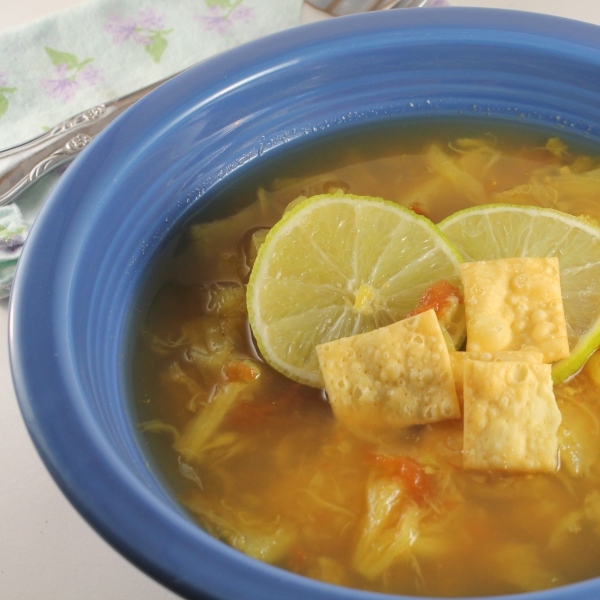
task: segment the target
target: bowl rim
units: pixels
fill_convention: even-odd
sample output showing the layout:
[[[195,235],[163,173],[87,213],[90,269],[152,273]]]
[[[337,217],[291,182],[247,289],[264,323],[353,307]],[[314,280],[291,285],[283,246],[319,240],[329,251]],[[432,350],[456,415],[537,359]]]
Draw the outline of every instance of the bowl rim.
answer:
[[[29,432],[44,463],[63,492],[85,519],[114,547],[145,572],[173,590],[188,597],[232,598],[239,592],[239,584],[231,584],[236,577],[245,586],[248,598],[301,598],[374,600],[382,594],[348,589],[317,582],[250,559],[201,532],[195,525],[170,511],[120,464],[102,436],[95,434],[93,420],[77,395],[67,357],[56,356],[56,317],[59,286],[68,285],[68,264],[60,282],[52,282],[41,275],[65,249],[60,247],[60,236],[49,231],[68,227],[83,235],[85,223],[71,221],[64,215],[70,193],[131,121],[148,113],[176,112],[199,80],[209,82],[205,100],[210,102],[210,94],[242,72],[239,66],[255,60],[257,69],[274,59],[281,65],[294,53],[306,49],[319,53],[335,45],[338,49],[359,35],[372,36],[393,26],[400,32],[460,29],[466,31],[494,30],[513,38],[538,36],[540,44],[567,44],[595,50],[600,64],[600,28],[586,23],[527,12],[490,9],[447,7],[434,9],[370,13],[305,25],[259,39],[204,61],[152,92],[113,122],[73,163],[47,200],[34,225],[18,267],[9,308],[9,341],[11,368],[16,394]],[[570,597],[583,599],[600,590],[600,579],[569,585]],[[515,600],[522,598],[545,600],[564,598],[564,587],[540,592],[499,597]],[[200,552],[207,563],[190,573],[191,557],[182,562],[181,550]],[[28,359],[35,344],[49,356],[43,364],[31,365]],[[49,388],[44,398],[35,395],[31,380],[43,376]],[[62,435],[67,426],[73,429],[78,451],[74,457]],[[35,311],[42,311],[47,324],[43,331],[32,330]],[[89,468],[93,468],[101,487],[89,483]],[[122,508],[109,503],[113,494],[122,501]],[[149,130],[140,142],[151,143],[153,132]],[[127,510],[135,508],[139,511],[133,523]],[[112,152],[125,154],[130,141]],[[150,533],[142,528],[144,520],[151,525]],[[179,556],[173,557],[170,544],[174,545]],[[54,425],[62,418],[60,434]],[[59,404],[55,396],[65,393]],[[68,406],[68,414],[57,412]],[[223,579],[221,570],[229,575]]]

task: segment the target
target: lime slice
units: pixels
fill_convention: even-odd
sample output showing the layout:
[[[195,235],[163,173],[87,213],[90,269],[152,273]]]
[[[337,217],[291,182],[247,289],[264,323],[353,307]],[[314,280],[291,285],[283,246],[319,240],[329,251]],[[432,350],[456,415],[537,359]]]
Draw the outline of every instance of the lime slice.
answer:
[[[396,204],[377,198],[338,194],[314,196],[303,201],[286,214],[270,231],[260,249],[249,281],[247,297],[251,327],[263,356],[273,367],[294,380],[316,387],[324,387],[314,347],[321,343],[373,330],[400,320],[416,306],[421,294],[434,282],[444,278],[455,286],[460,286],[458,266],[462,258],[429,220]]]
[[[559,261],[562,293],[571,355],[553,365],[553,379],[557,384],[577,372],[600,342],[600,229],[588,221],[556,210],[535,207],[498,204],[470,208],[453,214],[438,225],[441,230],[455,245],[467,261],[487,260],[516,257],[557,257]]]

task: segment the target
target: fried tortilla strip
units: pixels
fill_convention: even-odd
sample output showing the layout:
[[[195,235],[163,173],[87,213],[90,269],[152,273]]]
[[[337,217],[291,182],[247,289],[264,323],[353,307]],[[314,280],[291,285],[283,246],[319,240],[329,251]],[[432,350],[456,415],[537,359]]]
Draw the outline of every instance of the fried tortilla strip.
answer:
[[[374,432],[461,417],[460,408],[456,395],[448,351],[438,320],[432,309],[418,315],[370,332],[326,343],[316,348],[330,403],[337,418],[351,428]]]
[[[544,354],[544,362],[553,362],[569,356],[567,329],[561,293],[558,258],[514,258],[464,263],[460,267],[464,290],[467,327],[467,351],[491,352],[503,350],[538,350]]]
[[[550,365],[520,362],[488,362],[469,360],[464,364],[464,436],[463,459],[465,468],[528,472],[555,472],[558,465],[558,428],[561,422],[561,415],[554,396]]]

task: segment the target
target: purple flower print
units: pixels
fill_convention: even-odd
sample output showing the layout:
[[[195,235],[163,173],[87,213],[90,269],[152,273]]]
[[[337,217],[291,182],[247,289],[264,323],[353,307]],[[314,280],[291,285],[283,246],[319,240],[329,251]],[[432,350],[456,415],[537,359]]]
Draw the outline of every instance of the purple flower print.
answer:
[[[22,233],[22,229],[17,232],[9,232],[2,226],[0,226],[0,252],[5,255],[17,254],[19,250],[23,247],[25,240],[21,234]]]
[[[118,46],[130,40],[139,45],[143,46],[157,64],[169,44],[164,36],[174,31],[165,29],[165,18],[152,9],[138,11],[136,18],[117,15],[109,16],[109,22],[104,26],[105,31],[111,34],[113,43]]]
[[[155,10],[151,8],[151,9],[139,11],[138,16],[138,23],[139,27],[149,30],[161,30],[161,31],[165,29],[165,20],[164,16],[157,14]]]
[[[97,68],[90,64],[87,64],[81,71],[77,79],[79,79],[87,84],[92,86],[97,84],[103,81],[103,73],[101,68]]]
[[[102,70],[91,65],[93,59],[89,58],[81,61],[74,55],[70,53],[59,51],[46,47],[45,49],[55,68],[54,69],[53,77],[40,80],[40,84],[51,98],[56,98],[66,102],[72,100],[79,88],[84,84],[88,86],[94,86],[102,80]]]
[[[227,33],[232,28],[232,22],[227,17],[223,15],[220,8],[216,6],[209,8],[207,15],[198,15],[197,20],[203,25],[204,29],[215,31],[221,34]]]
[[[255,17],[254,8],[251,7],[239,6],[231,13],[230,18],[235,21],[240,21],[247,24],[252,21]]]
[[[7,81],[8,73],[6,72],[0,72],[0,87],[3,87],[7,85]]]
[[[222,34],[227,33],[232,27],[234,21],[239,21],[244,23],[248,23],[255,18],[254,8],[241,6],[241,3],[245,0],[204,0],[209,8],[205,14],[195,17],[202,25],[205,30],[210,30]]]
[[[109,16],[109,23],[104,26],[105,31],[112,35],[112,40],[115,45],[119,46],[126,42],[131,37],[137,33],[137,25],[134,19],[130,18],[125,18],[115,15]]]
[[[18,207],[14,205],[9,205],[0,208],[0,264],[15,260],[19,257],[21,248],[24,244],[28,234],[29,227],[23,219],[20,211]]]
[[[75,91],[81,85],[74,79],[69,78],[67,65],[62,65],[54,68],[55,77],[51,79],[43,79],[39,82],[51,98],[58,98],[68,103],[75,95]]]

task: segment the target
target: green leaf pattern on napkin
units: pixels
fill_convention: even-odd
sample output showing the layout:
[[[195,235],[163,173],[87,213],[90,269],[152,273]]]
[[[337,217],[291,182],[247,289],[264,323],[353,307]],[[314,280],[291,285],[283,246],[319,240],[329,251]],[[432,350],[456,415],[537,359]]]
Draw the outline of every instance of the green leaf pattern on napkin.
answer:
[[[17,87],[7,87],[7,72],[0,72],[0,119],[2,116],[8,109],[9,105],[9,100],[7,94],[13,93],[17,91]]]
[[[165,36],[173,32],[173,29],[165,29],[165,17],[152,9],[138,11],[135,16],[125,16],[114,14],[109,17],[109,22],[104,26],[105,31],[111,34],[113,43],[118,46],[130,41],[143,46],[145,50],[155,62],[159,63],[163,54],[167,48],[168,42]]]
[[[77,58],[74,54],[55,50],[46,46],[45,49],[55,67],[59,67],[64,65],[69,69],[78,71],[82,69],[86,64],[90,63],[93,59],[89,58],[81,62]]]
[[[94,67],[90,63],[94,60],[91,58],[87,58],[81,61],[73,54],[68,52],[57,50],[46,46],[45,50],[54,67],[53,77],[41,79],[40,84],[51,98],[57,98],[64,102],[68,102],[73,99],[77,90],[83,85],[95,85],[103,79],[102,70]]]

